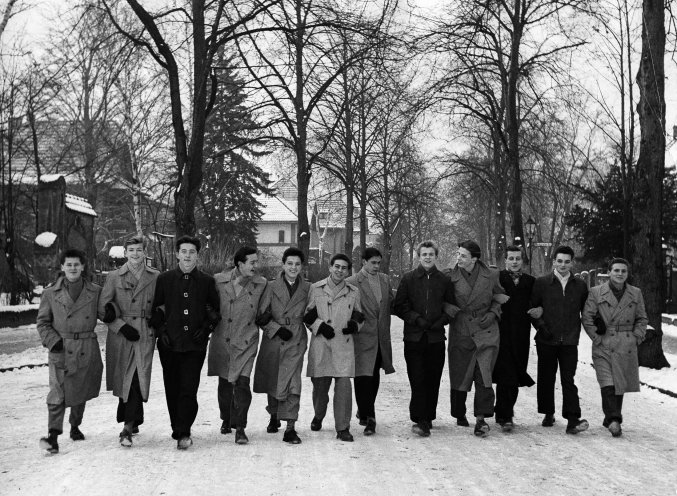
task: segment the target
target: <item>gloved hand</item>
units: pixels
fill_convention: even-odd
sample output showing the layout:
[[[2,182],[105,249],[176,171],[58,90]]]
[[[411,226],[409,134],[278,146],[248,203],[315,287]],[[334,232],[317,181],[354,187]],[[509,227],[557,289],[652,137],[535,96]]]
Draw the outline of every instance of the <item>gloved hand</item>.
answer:
[[[430,328],[431,327],[431,323],[427,320],[421,317],[417,317],[415,322],[416,326],[424,330],[426,330]]]
[[[158,340],[158,347],[160,343],[166,347],[171,349],[171,341],[166,331],[166,326],[163,327],[163,328],[156,330],[156,336]]]
[[[119,331],[126,339],[133,342],[139,340],[140,338],[139,332],[133,327],[127,324],[124,324]]]
[[[165,322],[165,315],[164,311],[157,307],[153,312],[151,316],[148,320],[148,325],[154,329],[158,330],[162,327]]]
[[[115,308],[112,302],[108,302],[104,307],[105,311],[104,317],[103,317],[102,321],[107,324],[113,322],[117,317],[116,313]]]
[[[203,326],[193,331],[192,336],[192,340],[198,344],[202,344],[206,342],[208,338],[211,331],[209,327]]]
[[[358,324],[359,323],[354,320],[351,319],[347,322],[347,326],[341,332],[345,335],[353,334],[358,332]]]
[[[62,339],[59,339],[52,347],[50,351],[53,352],[60,352],[64,350],[64,344]]]
[[[318,318],[318,314],[316,306],[306,313],[303,319],[304,324],[308,325],[306,326],[311,326]]]
[[[264,326],[270,322],[272,318],[272,315],[270,311],[266,311],[260,315],[256,317],[255,321],[256,325],[260,327]]]
[[[329,325],[324,322],[322,322],[319,327],[317,333],[323,335],[325,338],[329,340],[335,337],[335,332],[333,328]]]
[[[445,325],[449,324],[450,320],[449,316],[445,314],[443,314],[431,325],[431,329],[443,329]]]
[[[496,320],[496,316],[493,312],[489,312],[483,316],[479,324],[482,329],[486,329],[490,327],[495,321]]]
[[[355,321],[359,324],[364,322],[365,320],[364,314],[362,312],[355,310],[353,310],[350,320],[354,320]]]
[[[289,341],[293,336],[293,334],[290,330],[285,327],[280,327],[274,335],[278,336],[281,340],[285,341]]]
[[[607,328],[605,323],[601,316],[598,312],[593,319],[593,323],[597,328],[596,330],[596,334],[600,335],[604,335],[606,332]]]

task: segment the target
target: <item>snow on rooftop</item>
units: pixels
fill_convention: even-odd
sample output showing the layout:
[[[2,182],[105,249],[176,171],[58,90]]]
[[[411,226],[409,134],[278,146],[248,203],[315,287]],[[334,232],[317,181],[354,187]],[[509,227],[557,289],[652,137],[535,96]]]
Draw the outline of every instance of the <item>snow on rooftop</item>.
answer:
[[[67,209],[88,215],[95,217],[98,216],[93,209],[91,205],[86,199],[67,193],[65,201],[65,205]]]
[[[109,257],[114,258],[121,259],[125,258],[124,250],[124,246],[112,246],[109,251]]]
[[[279,197],[261,196],[256,199],[262,204],[262,213],[261,222],[297,222],[298,218],[295,212],[294,205],[290,202]]]
[[[55,233],[47,231],[43,232],[36,236],[35,243],[40,246],[48,248],[52,246],[57,237]]]
[[[40,177],[41,182],[46,183],[57,181],[60,178],[64,176],[60,174],[45,174],[41,176]]]

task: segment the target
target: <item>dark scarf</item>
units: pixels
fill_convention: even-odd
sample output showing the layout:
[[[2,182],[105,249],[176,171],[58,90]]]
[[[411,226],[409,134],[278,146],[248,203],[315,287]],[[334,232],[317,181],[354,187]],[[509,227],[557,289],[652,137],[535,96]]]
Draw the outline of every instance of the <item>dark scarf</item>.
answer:
[[[74,282],[67,281],[69,280],[64,277],[64,284],[69,294],[69,295],[73,302],[76,302],[80,295],[84,286],[84,282],[81,276],[81,278]]]
[[[519,283],[520,278],[522,274],[521,270],[515,272],[508,270],[508,273],[512,279],[513,282],[516,287]]]
[[[614,284],[610,282],[609,286],[617,301],[620,302],[623,296],[626,289],[626,283],[623,283],[622,287],[621,288],[617,288]]]

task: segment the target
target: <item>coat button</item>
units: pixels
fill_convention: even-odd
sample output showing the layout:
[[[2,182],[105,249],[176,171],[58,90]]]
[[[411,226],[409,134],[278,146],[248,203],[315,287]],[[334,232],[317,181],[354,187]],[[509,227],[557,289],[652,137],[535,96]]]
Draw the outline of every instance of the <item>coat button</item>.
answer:
[[[327,321],[327,323],[331,323],[332,322],[331,319]]]
[[[188,297],[188,292],[184,292],[183,295],[184,297]]]
[[[228,321],[230,324],[232,322],[232,318],[229,318]]]
[[[188,315],[189,312],[188,309],[184,309],[183,313],[184,315]]]
[[[135,299],[132,299],[131,302],[134,303],[135,303]]]
[[[230,342],[230,338],[226,338],[226,342]]]
[[[231,304],[235,302],[234,301],[232,298],[230,301]]]
[[[183,326],[184,331],[188,331],[189,329],[189,327],[187,326]]]

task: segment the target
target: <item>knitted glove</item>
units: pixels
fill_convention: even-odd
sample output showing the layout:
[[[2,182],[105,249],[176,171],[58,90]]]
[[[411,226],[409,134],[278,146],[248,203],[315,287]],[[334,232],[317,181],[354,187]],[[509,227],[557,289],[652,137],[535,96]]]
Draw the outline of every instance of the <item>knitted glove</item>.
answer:
[[[303,319],[304,324],[308,326],[312,325],[318,318],[318,314],[316,306],[306,313]]]
[[[256,317],[255,321],[256,325],[260,327],[264,326],[270,322],[272,318],[272,315],[270,311],[266,311],[260,315]]]
[[[140,338],[139,332],[133,327],[127,324],[124,324],[119,331],[126,339],[133,342],[139,340]]]
[[[64,344],[62,339],[59,339],[52,347],[50,351],[53,352],[60,352],[64,350]]]
[[[161,328],[165,322],[165,315],[164,311],[157,307],[153,312],[151,316],[148,320],[149,326],[157,330]]]
[[[112,302],[110,302],[105,305],[104,310],[105,308],[105,313],[103,318],[102,321],[107,324],[113,322],[117,317],[116,313],[115,308]]]
[[[285,327],[280,327],[274,335],[278,336],[281,340],[285,341],[289,341],[293,336],[293,334],[290,330]]]
[[[333,328],[329,325],[323,322],[322,322],[319,327],[317,333],[322,335],[327,339],[329,340],[335,337],[335,332]]]
[[[597,328],[596,330],[596,334],[600,335],[604,335],[606,332],[607,328],[605,323],[601,316],[598,312],[593,319],[593,323]]]

